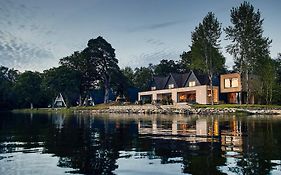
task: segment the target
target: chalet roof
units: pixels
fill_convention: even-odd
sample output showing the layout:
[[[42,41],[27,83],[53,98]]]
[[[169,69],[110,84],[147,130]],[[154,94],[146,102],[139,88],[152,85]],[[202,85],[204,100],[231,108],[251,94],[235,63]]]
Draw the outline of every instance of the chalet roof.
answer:
[[[150,86],[155,86],[157,90],[158,89],[164,89],[165,86],[167,81],[168,81],[169,77],[169,76],[164,77],[158,76],[154,77],[153,76],[152,85]]]
[[[189,73],[185,73],[181,74],[177,73],[171,73],[167,76],[163,77],[164,76],[157,76],[153,77],[153,79],[150,85],[150,87],[156,87],[157,90],[162,89],[166,89],[164,88],[168,85],[167,84],[171,78],[175,81],[173,82],[176,83],[175,87],[185,87],[186,84],[189,78],[193,73],[195,77],[196,77],[201,85],[207,85],[209,84],[209,80],[207,75],[201,74],[199,72],[195,72],[191,71]]]
[[[200,73],[198,72],[194,72],[194,73],[201,85],[209,85],[210,83],[208,76],[205,74]]]
[[[191,73],[191,72],[187,73],[180,74],[176,73],[171,73],[170,76],[173,77],[177,85],[177,87],[184,87],[185,84]]]

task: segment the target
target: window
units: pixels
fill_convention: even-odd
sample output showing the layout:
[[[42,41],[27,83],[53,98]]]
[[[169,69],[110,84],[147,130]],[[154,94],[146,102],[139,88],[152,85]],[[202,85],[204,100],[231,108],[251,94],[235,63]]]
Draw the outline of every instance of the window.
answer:
[[[174,88],[174,84],[169,84],[168,87],[169,89]]]
[[[196,85],[195,81],[190,81],[189,83],[189,87],[192,87]]]
[[[152,89],[150,90],[156,90],[156,87],[154,86],[150,88]]]
[[[230,79],[225,79],[224,82],[225,88],[230,88],[231,86]]]
[[[225,88],[237,88],[239,84],[238,82],[238,78],[230,78],[232,79],[228,78],[224,80],[224,84]]]
[[[230,87],[237,88],[238,86],[238,78],[233,78],[232,81],[232,86]]]

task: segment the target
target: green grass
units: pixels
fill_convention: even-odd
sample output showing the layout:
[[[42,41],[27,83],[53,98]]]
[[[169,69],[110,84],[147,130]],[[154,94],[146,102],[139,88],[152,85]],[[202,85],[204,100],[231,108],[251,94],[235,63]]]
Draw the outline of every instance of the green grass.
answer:
[[[70,113],[74,111],[69,108],[59,108],[55,109],[47,108],[35,108],[33,109],[16,109],[11,111],[14,113],[51,113],[55,112],[66,113]]]
[[[69,113],[73,113],[74,111],[91,110],[102,110],[107,109],[111,106],[116,105],[118,105],[114,103],[111,103],[107,104],[100,104],[93,106],[86,106],[88,107],[82,106],[73,107],[67,108],[43,108],[25,109],[16,109],[11,112],[18,113],[31,113],[29,112],[38,113],[50,113],[54,112]]]
[[[192,107],[197,108],[212,108],[219,109],[228,108],[232,108],[249,109],[281,109],[281,105],[267,105],[251,104],[247,105],[245,104],[239,105],[241,104],[219,104],[215,105],[211,106],[213,105],[207,105],[196,104],[192,105]]]

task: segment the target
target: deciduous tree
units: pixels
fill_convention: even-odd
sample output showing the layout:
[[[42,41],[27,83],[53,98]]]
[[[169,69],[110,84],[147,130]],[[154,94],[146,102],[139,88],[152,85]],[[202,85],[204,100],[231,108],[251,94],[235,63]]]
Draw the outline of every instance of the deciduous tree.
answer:
[[[93,64],[96,72],[98,76],[97,79],[101,81],[102,81],[104,88],[105,92],[104,99],[104,103],[108,103],[109,101],[109,94],[111,78],[112,78],[113,74],[117,74],[121,71],[118,65],[118,60],[115,55],[115,49],[104,39],[100,36],[95,39],[92,39],[88,41],[88,46],[83,52],[85,55],[86,59],[90,61],[90,64]]]
[[[191,69],[198,69],[208,74],[209,82],[210,80],[211,94],[211,104],[213,104],[213,76],[219,72],[220,70],[224,69],[225,59],[219,50],[220,46],[221,25],[213,13],[209,12],[204,18],[202,22],[196,27],[194,32],[192,32],[192,37],[191,56],[192,54],[191,61]]]

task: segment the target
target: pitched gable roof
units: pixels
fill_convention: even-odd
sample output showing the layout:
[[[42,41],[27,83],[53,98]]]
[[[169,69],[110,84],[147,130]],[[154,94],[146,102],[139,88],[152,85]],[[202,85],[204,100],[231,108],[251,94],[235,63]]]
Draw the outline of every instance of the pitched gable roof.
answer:
[[[195,73],[196,76],[201,85],[209,85],[210,83],[209,77],[206,75],[201,74],[197,74],[197,76]]]
[[[191,73],[186,73],[182,74],[172,73],[171,75],[174,79],[177,85],[177,87],[184,87],[185,83],[187,80],[190,74]]]
[[[190,71],[188,74],[188,75],[183,84],[183,87],[187,87],[189,83],[189,82],[194,81],[196,82],[196,85],[200,85],[200,83],[197,78],[193,71]]]
[[[150,85],[150,87],[156,87],[157,90],[161,89],[165,89],[168,88],[168,84],[169,82],[173,83],[175,88],[185,87],[187,85],[189,78],[193,77],[193,79],[195,79],[198,85],[198,83],[201,85],[207,85],[209,84],[209,80],[207,75],[201,74],[199,72],[195,72],[191,71],[188,73],[179,74],[177,73],[171,73],[167,76],[166,77],[158,76],[153,77],[153,79]]]
[[[167,76],[165,77],[153,77],[152,84],[151,82],[151,87],[153,87],[153,86],[157,88],[155,89],[164,89],[169,77]]]
[[[176,80],[174,76],[172,76],[174,75],[170,73],[168,77],[168,79],[164,87],[165,89],[168,88],[169,83],[170,84],[174,84],[174,88],[178,88],[179,86],[178,87],[178,82],[176,82]]]

